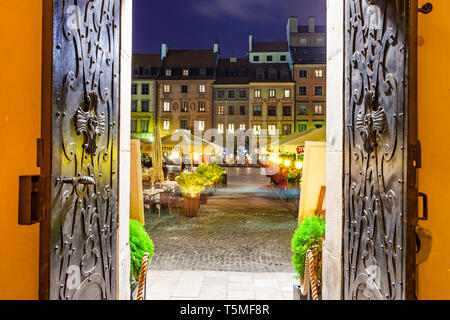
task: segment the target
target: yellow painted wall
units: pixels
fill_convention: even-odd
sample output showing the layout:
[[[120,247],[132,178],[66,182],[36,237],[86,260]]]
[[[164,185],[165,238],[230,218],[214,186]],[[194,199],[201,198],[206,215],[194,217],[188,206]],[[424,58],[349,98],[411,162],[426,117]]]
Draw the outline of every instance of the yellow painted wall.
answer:
[[[39,249],[39,225],[23,226],[18,226],[18,189],[19,175],[39,174],[39,170],[36,166],[36,140],[40,135],[41,81],[41,47],[42,5],[41,1],[31,0],[0,1],[0,41],[1,45],[0,58],[0,173],[1,180],[0,190],[0,299],[38,299]]]
[[[433,245],[430,257],[425,263],[419,266],[418,279],[419,277],[418,292],[419,299],[450,299],[450,193],[450,129],[449,125],[450,113],[450,64],[449,60],[450,44],[448,40],[450,36],[450,1],[446,0],[433,0],[434,11],[427,15],[419,14],[418,85],[419,137],[422,144],[422,167],[419,171],[419,190],[429,195],[429,221],[419,223],[433,233]],[[419,1],[419,7],[427,1]]]

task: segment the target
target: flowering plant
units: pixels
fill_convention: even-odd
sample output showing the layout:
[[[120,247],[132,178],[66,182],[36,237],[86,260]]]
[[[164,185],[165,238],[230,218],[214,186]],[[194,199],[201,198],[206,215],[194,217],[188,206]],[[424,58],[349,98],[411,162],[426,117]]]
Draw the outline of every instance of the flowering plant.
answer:
[[[273,177],[273,181],[277,184],[281,186],[283,188],[287,188],[288,183],[294,183],[298,185],[300,183],[302,174],[301,170],[295,168],[282,166],[283,167],[280,167],[278,171]]]

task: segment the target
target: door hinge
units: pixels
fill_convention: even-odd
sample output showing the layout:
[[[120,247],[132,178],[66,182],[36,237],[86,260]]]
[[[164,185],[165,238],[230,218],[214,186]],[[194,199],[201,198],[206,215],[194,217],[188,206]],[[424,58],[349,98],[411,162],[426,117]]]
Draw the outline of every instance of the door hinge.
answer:
[[[43,139],[39,138],[37,140],[37,159],[36,166],[38,167],[42,167],[43,163],[43,159],[44,151],[43,153],[44,147]]]

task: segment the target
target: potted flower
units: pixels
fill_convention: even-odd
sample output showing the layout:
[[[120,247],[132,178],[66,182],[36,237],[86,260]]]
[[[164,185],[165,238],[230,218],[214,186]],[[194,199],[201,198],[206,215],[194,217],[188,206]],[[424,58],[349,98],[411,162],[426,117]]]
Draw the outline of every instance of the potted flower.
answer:
[[[306,259],[307,261],[307,253],[310,249],[316,263],[312,268],[314,269],[314,274],[317,280],[319,296],[320,298],[321,274],[321,268],[322,244],[324,239],[325,229],[325,219],[317,216],[310,216],[312,217],[305,218],[295,232],[291,244],[293,254],[292,261],[295,269],[298,275],[297,277],[300,281],[300,285],[294,285],[294,296],[298,299],[304,299],[301,289],[309,279],[305,279],[305,274],[308,274],[309,270],[306,270],[307,266]]]
[[[204,181],[201,176],[196,173],[188,172],[183,172],[176,180],[179,185],[184,198],[185,211],[185,215],[189,217],[197,217],[200,206],[200,196],[201,192],[205,189]]]
[[[200,196],[201,200],[201,204],[205,204],[207,202],[207,198],[210,193],[212,196],[212,187],[215,181],[215,175],[214,168],[210,165],[204,164],[200,164],[196,171],[196,172],[202,180],[205,187],[206,191],[203,191]]]

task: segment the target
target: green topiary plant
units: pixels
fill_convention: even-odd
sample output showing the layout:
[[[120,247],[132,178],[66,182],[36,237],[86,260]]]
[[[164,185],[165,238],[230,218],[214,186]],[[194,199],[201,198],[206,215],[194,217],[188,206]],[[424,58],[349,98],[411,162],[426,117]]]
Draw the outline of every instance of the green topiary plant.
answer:
[[[193,198],[199,195],[205,188],[204,180],[199,174],[195,173],[188,172],[184,172],[180,174],[180,175],[176,180],[180,187],[184,197],[191,197]]]
[[[296,271],[300,277],[303,277],[305,273],[305,264],[306,254],[308,250],[321,250],[323,240],[325,232],[325,219],[320,218],[317,216],[313,216],[306,218],[304,218],[300,226],[296,230],[292,239],[291,245],[293,254],[292,259],[293,264]]]
[[[146,232],[143,226],[138,221],[130,219],[129,225],[130,232],[129,237],[130,241],[131,263],[131,271],[130,269],[131,282],[135,284],[137,278],[138,279],[142,263],[143,255],[148,252],[149,256],[149,263],[154,253],[154,245],[152,241]]]

